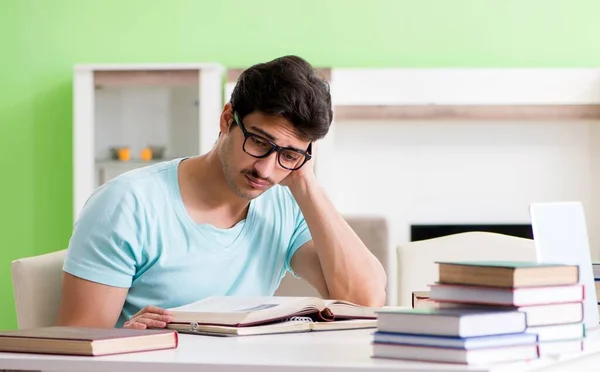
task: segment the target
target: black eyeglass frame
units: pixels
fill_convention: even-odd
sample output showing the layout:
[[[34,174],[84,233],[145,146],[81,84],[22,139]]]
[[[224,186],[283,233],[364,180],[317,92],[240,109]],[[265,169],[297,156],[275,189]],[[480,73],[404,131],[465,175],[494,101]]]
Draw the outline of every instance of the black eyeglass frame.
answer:
[[[302,168],[306,162],[312,158],[312,141],[309,145],[306,151],[288,147],[282,147],[278,145],[266,138],[258,134],[247,131],[241,120],[239,118],[238,114],[234,110],[234,120],[237,125],[243,133],[244,137],[243,149],[247,154],[256,158],[265,158],[269,156],[274,152],[277,152],[277,157],[278,163],[282,168],[293,171]],[[271,148],[262,156],[257,156],[248,152],[245,148],[247,140],[252,137],[257,137],[266,143],[270,144]],[[290,168],[283,165],[281,159],[280,159],[282,151],[284,150],[296,152],[304,157],[304,161],[298,166],[294,168]]]

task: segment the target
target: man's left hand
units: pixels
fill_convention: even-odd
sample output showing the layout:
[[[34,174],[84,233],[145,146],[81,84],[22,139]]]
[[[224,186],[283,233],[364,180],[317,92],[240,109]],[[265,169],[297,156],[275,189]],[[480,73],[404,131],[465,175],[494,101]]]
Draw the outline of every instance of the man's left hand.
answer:
[[[316,182],[316,178],[314,172],[314,159],[309,159],[300,169],[293,171],[280,182],[281,185],[289,187],[293,194],[301,188],[307,186],[313,182]]]

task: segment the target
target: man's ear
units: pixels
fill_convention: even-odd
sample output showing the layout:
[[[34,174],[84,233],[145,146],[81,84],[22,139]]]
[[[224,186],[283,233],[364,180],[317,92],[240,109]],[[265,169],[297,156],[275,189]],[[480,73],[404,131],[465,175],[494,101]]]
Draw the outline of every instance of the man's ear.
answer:
[[[220,132],[223,133],[228,134],[234,119],[233,115],[233,111],[231,103],[228,102],[224,107],[222,113],[220,117]]]

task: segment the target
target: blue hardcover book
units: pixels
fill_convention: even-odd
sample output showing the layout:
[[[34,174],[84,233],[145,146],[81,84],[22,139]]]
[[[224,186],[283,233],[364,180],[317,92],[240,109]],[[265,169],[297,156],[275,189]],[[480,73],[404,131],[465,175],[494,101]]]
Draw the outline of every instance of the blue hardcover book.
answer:
[[[412,334],[390,333],[378,331],[374,333],[374,343],[382,343],[402,345],[428,346],[435,347],[463,349],[467,350],[476,349],[502,347],[529,344],[537,342],[537,334],[521,333],[488,336],[466,337],[454,337]]]

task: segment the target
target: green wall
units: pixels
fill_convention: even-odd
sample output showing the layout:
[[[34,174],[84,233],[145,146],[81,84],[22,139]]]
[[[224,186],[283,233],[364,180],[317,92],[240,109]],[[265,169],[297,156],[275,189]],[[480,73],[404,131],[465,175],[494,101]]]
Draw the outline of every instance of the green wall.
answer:
[[[216,61],[231,67],[241,67],[288,53],[300,54],[317,66],[356,67],[600,67],[600,2],[596,0],[356,0],[249,1],[245,0],[0,0],[0,139],[2,179],[0,185],[0,330],[16,327],[10,275],[10,261],[16,258],[62,249],[67,245],[71,229],[71,182],[72,65],[78,63],[125,62],[187,62]]]

